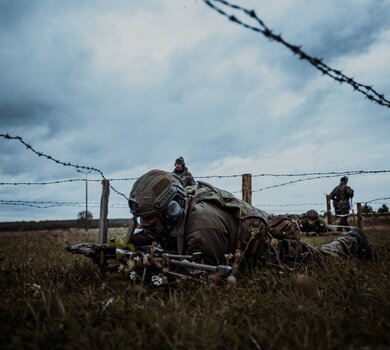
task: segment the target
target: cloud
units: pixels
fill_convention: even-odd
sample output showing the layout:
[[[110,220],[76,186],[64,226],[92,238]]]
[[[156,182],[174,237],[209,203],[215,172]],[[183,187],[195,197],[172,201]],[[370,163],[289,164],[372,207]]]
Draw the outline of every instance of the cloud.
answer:
[[[8,18],[0,23],[0,127],[1,131],[22,136],[37,149],[61,160],[99,168],[109,177],[137,176],[152,168],[171,169],[177,156],[184,156],[194,175],[318,171],[381,168],[390,163],[388,110],[367,101],[350,87],[331,80],[278,44],[234,24],[210,10],[202,1],[112,1],[55,2],[43,1],[3,1],[0,6],[0,15]],[[373,84],[381,92],[390,95],[388,79],[389,5],[384,1],[373,3],[367,0],[352,1],[304,2],[300,0],[261,2],[247,0],[243,5],[254,8],[267,25],[293,44],[301,44],[307,53],[324,57],[325,62],[364,83]],[[49,160],[38,158],[17,142],[0,140],[0,173],[3,181],[29,181],[81,177],[74,169],[57,165]],[[325,179],[257,193],[256,201],[320,201],[324,192],[334,185],[334,179]],[[35,188],[14,188],[14,198],[56,199],[61,200],[83,199],[83,183]],[[74,209],[67,208],[39,211],[26,208],[8,214],[8,218],[75,217]],[[383,176],[374,184],[364,178],[358,182],[358,192],[365,198],[378,193]],[[215,184],[233,191],[240,190],[240,177],[227,180],[215,180]],[[253,183],[258,188],[277,183],[275,179],[262,178]],[[91,185],[91,200],[100,201],[100,184]],[[114,183],[121,192],[128,194],[132,181]],[[112,210],[111,215],[128,217],[128,211]],[[11,188],[0,188],[1,196],[9,198]],[[112,192],[112,201],[124,200]],[[98,174],[90,174],[90,178],[99,178]]]
[[[20,22],[28,18],[36,9],[38,4],[35,2],[23,0],[3,0],[0,5],[0,28],[8,30],[14,29]]]

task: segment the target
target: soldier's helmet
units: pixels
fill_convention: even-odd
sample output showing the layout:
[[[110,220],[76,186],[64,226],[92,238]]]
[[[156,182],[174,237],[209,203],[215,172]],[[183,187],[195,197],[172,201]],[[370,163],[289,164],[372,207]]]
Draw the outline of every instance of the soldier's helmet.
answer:
[[[129,205],[131,213],[135,216],[139,217],[159,214],[168,210],[168,215],[173,214],[177,206],[177,200],[182,200],[186,197],[186,193],[184,189],[182,180],[180,178],[169,172],[155,169],[148,172],[137,179],[132,188],[129,198]],[[171,205],[173,203],[176,205]]]
[[[348,178],[349,177],[345,176],[341,178],[340,181],[340,182],[347,183],[348,182]]]
[[[306,214],[307,218],[311,220],[314,220],[318,219],[319,215],[317,211],[312,209],[310,210],[308,210]]]

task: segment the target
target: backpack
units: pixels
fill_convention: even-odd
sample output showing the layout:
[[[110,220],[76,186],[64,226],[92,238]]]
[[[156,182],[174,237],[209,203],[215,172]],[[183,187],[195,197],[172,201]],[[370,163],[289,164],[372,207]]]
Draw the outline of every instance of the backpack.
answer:
[[[269,231],[274,238],[281,239],[285,239],[300,240],[301,232],[298,221],[286,215],[279,215],[268,221]]]

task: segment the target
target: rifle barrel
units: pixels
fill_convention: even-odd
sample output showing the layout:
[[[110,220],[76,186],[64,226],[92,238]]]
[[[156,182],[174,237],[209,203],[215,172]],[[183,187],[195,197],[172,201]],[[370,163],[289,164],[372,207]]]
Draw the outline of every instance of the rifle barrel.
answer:
[[[203,271],[213,272],[223,277],[226,277],[232,273],[232,267],[228,265],[220,265],[216,266],[196,263],[185,260],[178,260],[172,259],[171,262],[172,265],[180,266],[181,267],[195,269]]]

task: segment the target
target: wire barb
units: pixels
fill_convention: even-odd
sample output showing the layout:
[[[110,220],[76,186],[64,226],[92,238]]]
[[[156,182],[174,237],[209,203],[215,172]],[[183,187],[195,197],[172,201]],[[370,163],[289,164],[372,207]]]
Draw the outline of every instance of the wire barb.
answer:
[[[259,18],[254,10],[250,10],[241,6],[231,3],[225,0],[203,0],[204,3],[212,9],[232,22],[252,31],[259,32],[272,41],[277,41],[287,48],[294,54],[299,56],[299,59],[307,61],[324,75],[326,75],[339,82],[348,84],[353,87],[354,91],[357,91],[365,96],[367,99],[385,107],[390,108],[390,101],[385,98],[383,94],[379,93],[370,85],[362,84],[355,81],[353,77],[349,77],[343,74],[341,70],[335,69],[328,66],[324,63],[322,58],[318,58],[310,55],[303,51],[300,46],[289,43],[282,38],[281,34],[277,35],[265,25],[263,21]],[[236,15],[225,12],[222,8],[215,5],[215,3],[219,3],[222,7],[224,6],[234,10],[242,12],[245,15],[256,21],[259,27],[256,27],[245,22],[239,19]]]
[[[29,144],[24,141],[22,137],[18,136],[11,136],[7,133],[8,134],[0,134],[0,137],[5,138],[3,139],[12,140],[10,139],[16,140],[20,142],[39,157],[42,156],[49,160],[51,160],[58,164],[60,164],[67,167],[73,167],[77,169],[80,169],[92,171],[99,173],[104,180],[106,180],[106,178],[101,170],[93,167],[86,166],[74,164],[70,162],[64,162],[54,158],[53,157],[42,152],[40,152],[36,150]],[[127,200],[128,200],[127,196],[117,190],[111,185],[110,184],[111,189],[116,193],[122,196]]]

